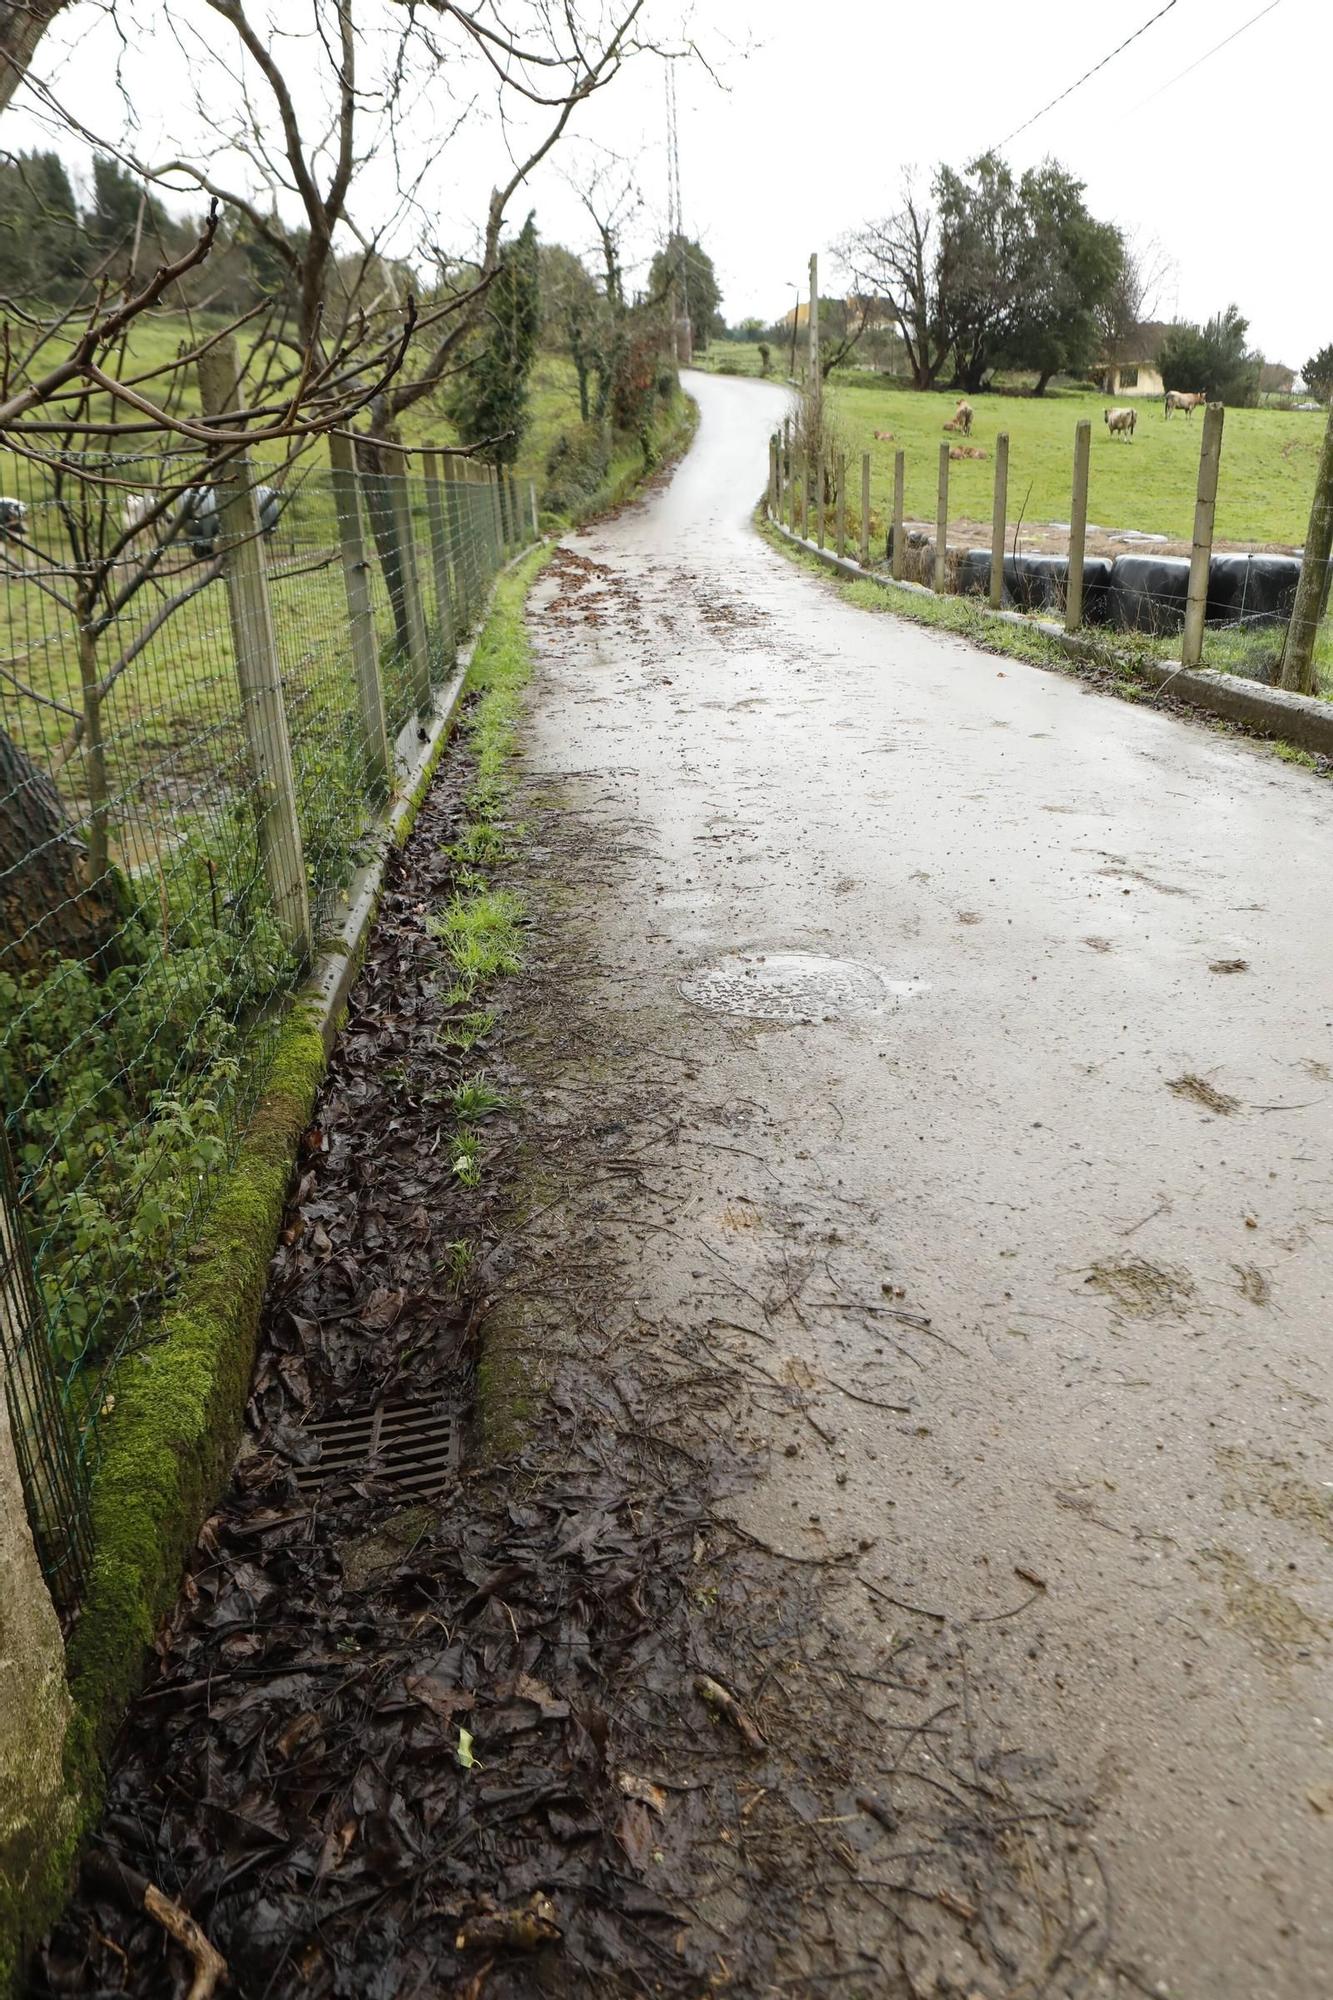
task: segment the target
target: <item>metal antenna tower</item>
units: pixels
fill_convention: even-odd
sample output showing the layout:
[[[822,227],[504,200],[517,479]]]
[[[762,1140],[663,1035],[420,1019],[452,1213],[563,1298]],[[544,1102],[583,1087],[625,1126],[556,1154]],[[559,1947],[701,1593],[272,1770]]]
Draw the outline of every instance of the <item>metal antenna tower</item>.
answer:
[[[689,322],[688,271],[684,240],[676,98],[673,61],[668,58],[665,67],[668,167],[668,249],[674,243],[676,249],[679,291],[679,309],[673,306],[672,325],[672,357],[677,359],[677,314]]]

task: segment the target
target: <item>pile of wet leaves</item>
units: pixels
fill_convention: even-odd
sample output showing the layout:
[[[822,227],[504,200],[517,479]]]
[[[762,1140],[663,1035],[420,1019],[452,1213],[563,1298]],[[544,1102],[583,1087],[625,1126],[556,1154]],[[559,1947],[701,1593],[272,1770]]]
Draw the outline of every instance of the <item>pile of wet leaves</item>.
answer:
[[[542,1436],[505,1468],[462,1472],[426,1498],[377,1461],[322,1479],[318,1422],[354,1416],[398,1397],[466,1427],[481,1302],[458,1247],[487,1229],[487,1198],[458,1187],[448,1148],[449,1087],[474,1059],[448,1050],[449,972],[427,922],[452,887],[450,854],[467,767],[460,762],[430,800],[390,873],[370,950],[303,1155],[272,1277],[245,1441],[227,1496],[200,1536],[177,1608],[158,1638],[155,1672],[123,1729],[103,1820],[75,1901],[39,1956],[34,1994],[163,1994],[190,1988],[192,1959],[141,1906],[145,1881],[195,1919],[226,1963],[231,1993],[373,1996],[704,1991],[709,1970],[675,1899],[698,1771],[682,1782],[668,1719],[684,1706],[687,1738],[709,1713],[691,1687],[691,1572],[702,1499],[683,1499],[613,1448],[581,1385],[556,1389]]]

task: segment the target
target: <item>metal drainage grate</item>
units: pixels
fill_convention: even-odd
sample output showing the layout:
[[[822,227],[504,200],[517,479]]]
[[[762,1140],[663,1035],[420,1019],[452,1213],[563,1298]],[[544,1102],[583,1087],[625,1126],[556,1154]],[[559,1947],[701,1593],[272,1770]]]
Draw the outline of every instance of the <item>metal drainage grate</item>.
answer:
[[[433,1400],[385,1400],[369,1412],[314,1422],[305,1427],[305,1435],[317,1440],[322,1450],[316,1462],[296,1468],[296,1484],[301,1493],[311,1493],[333,1480],[349,1480],[368,1472],[417,1499],[434,1498],[444,1491],[456,1473],[459,1456],[459,1434],[456,1416]]]

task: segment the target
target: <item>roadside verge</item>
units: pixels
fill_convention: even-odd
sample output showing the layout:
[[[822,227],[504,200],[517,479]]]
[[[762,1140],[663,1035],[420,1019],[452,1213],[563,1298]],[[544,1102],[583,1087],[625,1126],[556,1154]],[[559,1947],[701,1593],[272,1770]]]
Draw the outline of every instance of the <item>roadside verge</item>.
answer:
[[[1006,653],[1038,666],[1068,671],[1071,663],[1082,671],[1100,670],[1099,680],[1111,690],[1136,700],[1162,695],[1316,759],[1333,762],[1333,703],[1271,687],[1245,678],[1206,669],[1194,670],[1131,647],[1115,646],[1089,633],[1071,634],[1054,622],[990,608],[971,598],[938,595],[921,584],[887,579],[769,519],[762,510],[756,515],[761,531],[776,544],[831,571],[869,595],[869,606],[954,632],[991,651]]]

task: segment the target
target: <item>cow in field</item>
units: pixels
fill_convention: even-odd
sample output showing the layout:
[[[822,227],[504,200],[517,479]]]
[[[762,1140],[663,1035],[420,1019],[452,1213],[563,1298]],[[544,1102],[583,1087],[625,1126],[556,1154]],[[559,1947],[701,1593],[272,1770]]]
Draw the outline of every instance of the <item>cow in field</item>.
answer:
[[[1104,420],[1112,437],[1119,436],[1132,440],[1136,426],[1137,414],[1133,408],[1111,408],[1104,411]]]
[[[0,496],[0,540],[20,540],[24,537],[27,509],[25,503],[18,499],[6,496]]]
[[[974,413],[973,406],[964,398],[959,398],[953,419],[942,427],[947,431],[959,432],[966,436],[970,436]]]
[[[1207,400],[1206,392],[1183,392],[1171,390],[1167,392],[1164,399],[1164,417],[1168,419],[1175,410],[1183,410],[1191,419],[1195,408],[1206,404]]]

